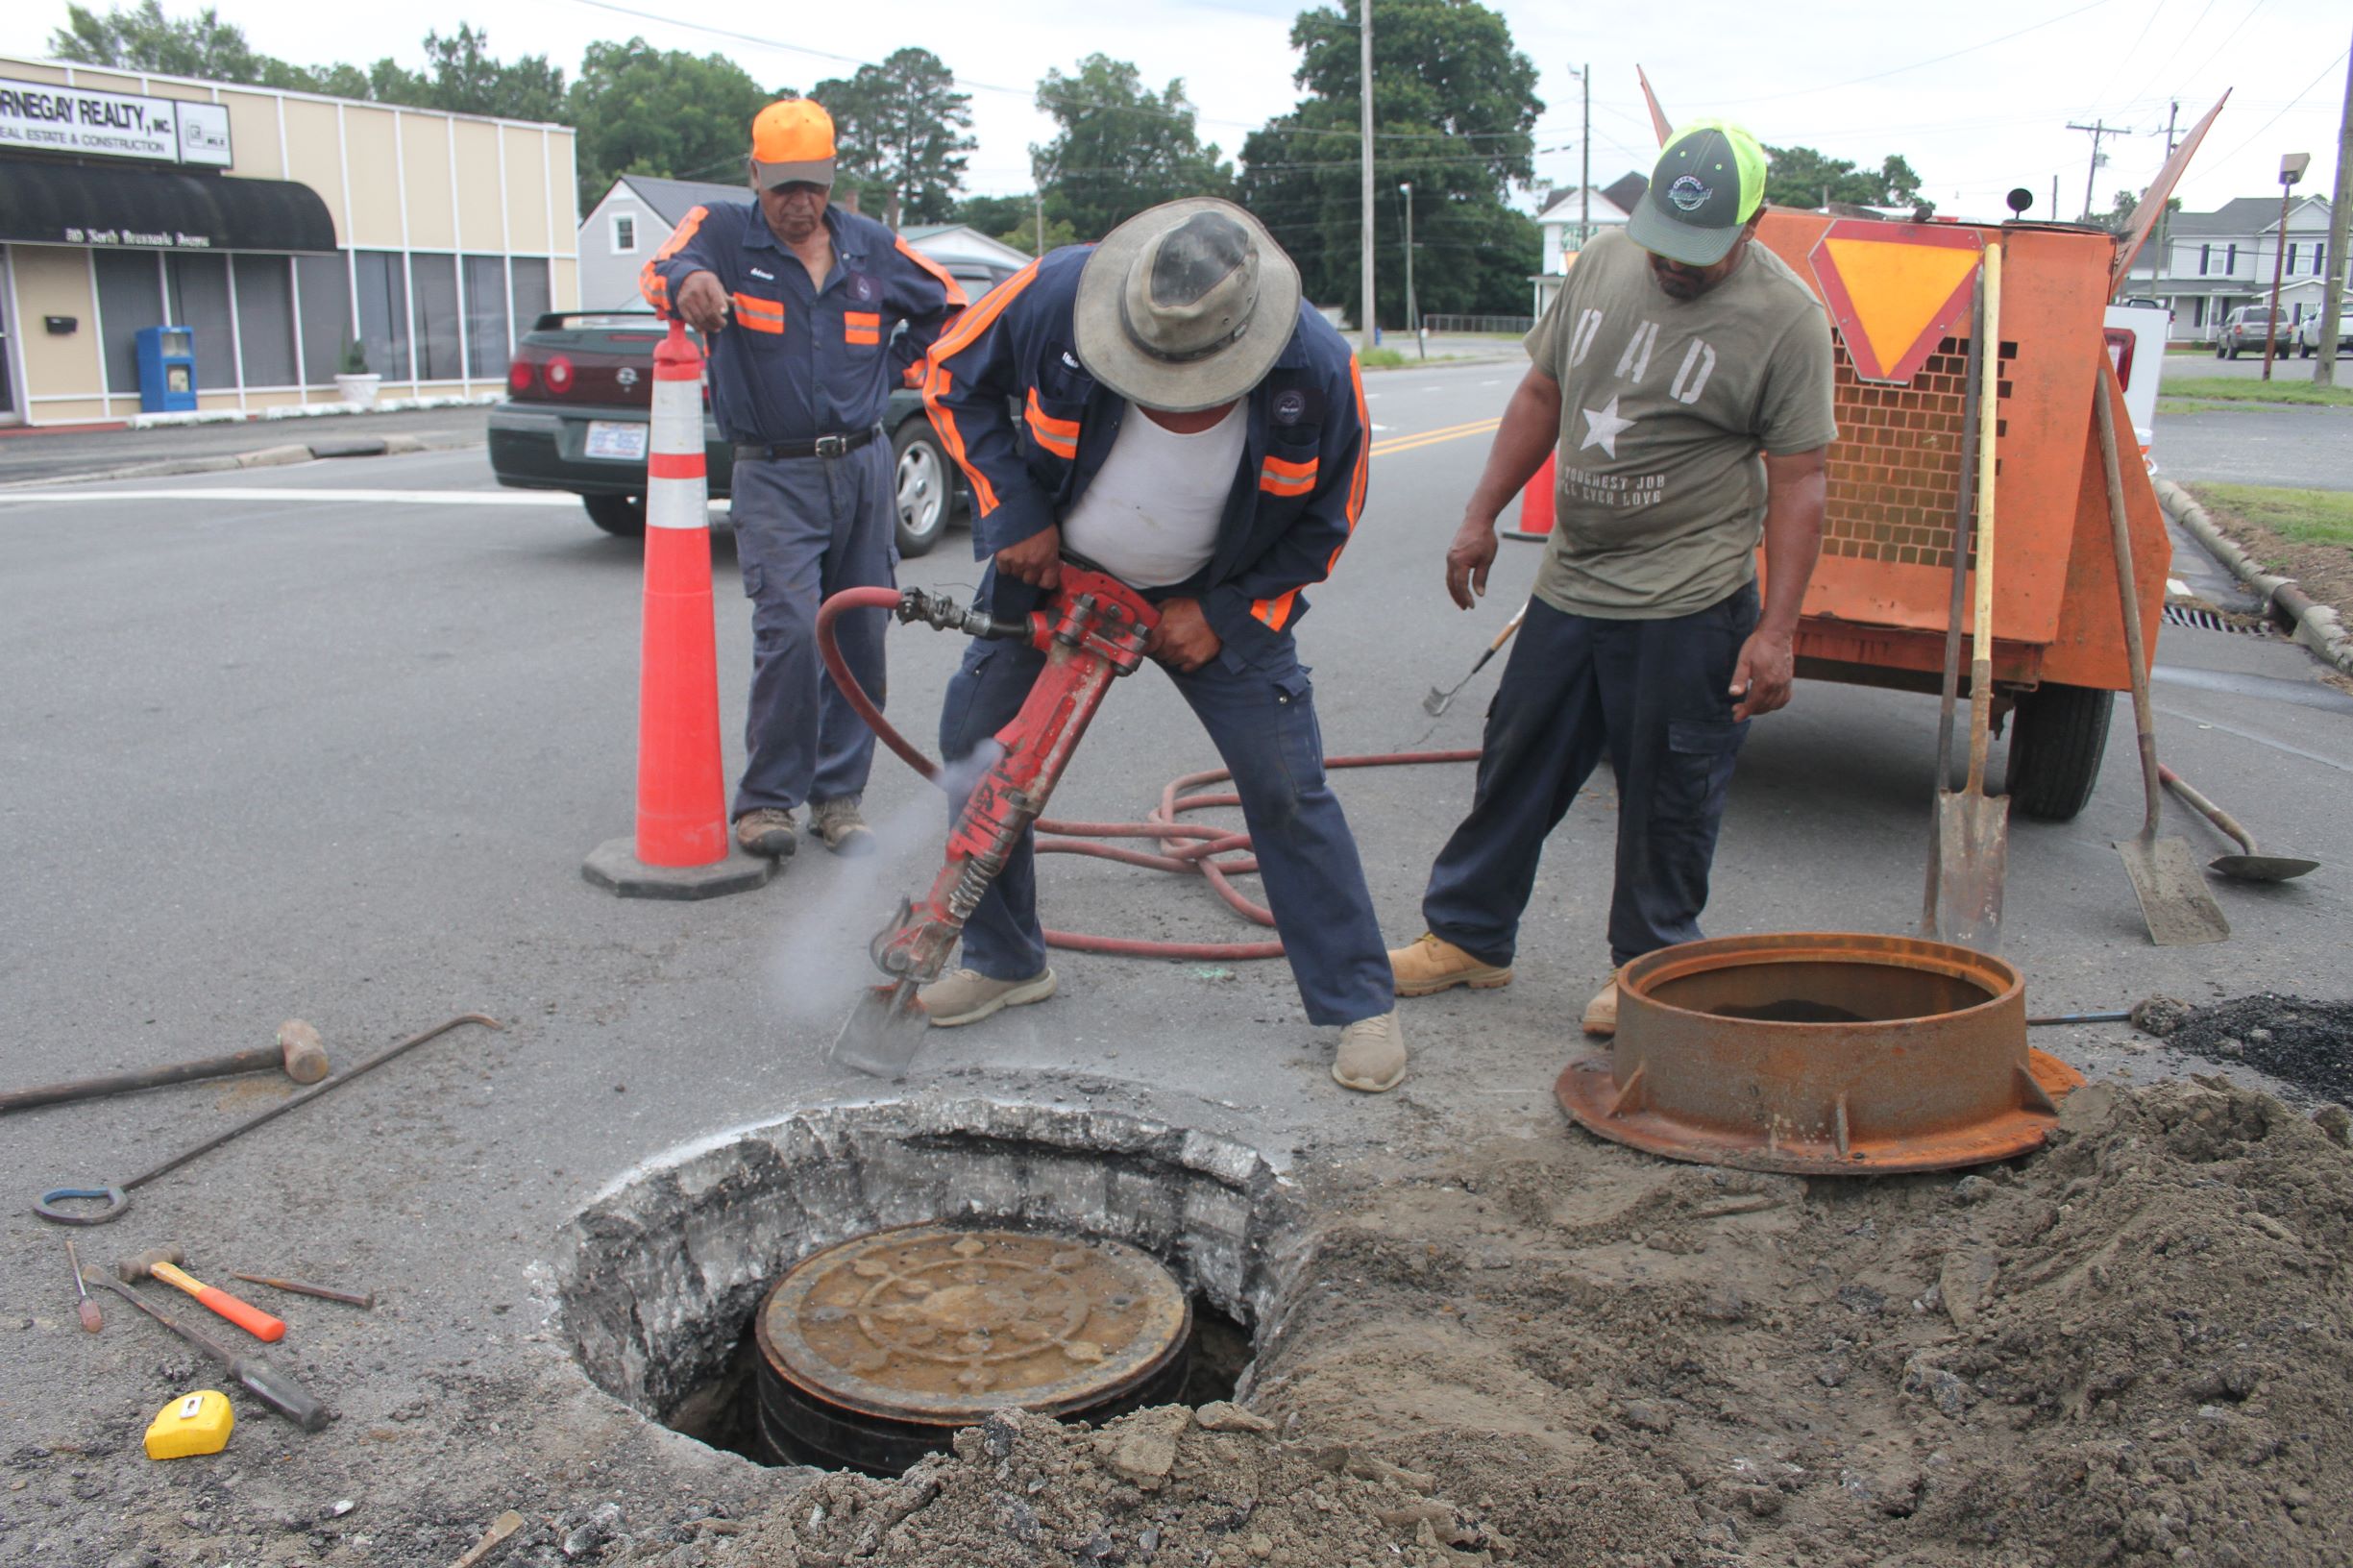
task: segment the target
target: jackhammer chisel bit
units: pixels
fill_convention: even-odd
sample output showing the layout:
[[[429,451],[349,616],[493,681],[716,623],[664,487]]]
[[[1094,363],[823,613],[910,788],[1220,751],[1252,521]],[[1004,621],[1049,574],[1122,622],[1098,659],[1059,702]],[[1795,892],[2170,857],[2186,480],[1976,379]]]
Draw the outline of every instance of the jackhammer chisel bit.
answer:
[[[975,783],[949,837],[944,862],[922,900],[903,900],[895,919],[873,939],[869,951],[887,981],[861,998],[827,1051],[830,1061],[880,1078],[902,1079],[921,1046],[930,1022],[918,993],[942,973],[969,918],[1044,805],[1113,679],[1138,669],[1159,615],[1116,578],[1066,562],[1059,585],[1019,633],[1047,657],[1017,718],[996,733],[997,760]],[[1004,635],[1010,625],[910,592],[902,597],[900,618],[983,635]]]

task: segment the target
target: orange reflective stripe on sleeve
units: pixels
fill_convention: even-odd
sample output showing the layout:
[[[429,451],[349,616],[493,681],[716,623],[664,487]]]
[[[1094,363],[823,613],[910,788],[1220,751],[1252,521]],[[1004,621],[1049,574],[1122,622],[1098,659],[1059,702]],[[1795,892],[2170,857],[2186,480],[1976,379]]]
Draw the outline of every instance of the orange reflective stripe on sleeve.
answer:
[[[1311,493],[1315,485],[1318,464],[1314,457],[1302,461],[1289,461],[1269,455],[1263,460],[1258,486],[1263,492],[1286,497],[1305,496]]]
[[[947,306],[960,310],[969,303],[960,283],[940,265],[909,245],[904,237],[894,237],[897,250],[942,284],[945,292]]]
[[[1075,460],[1080,426],[1079,421],[1058,419],[1044,413],[1038,400],[1036,391],[1033,387],[1028,394],[1025,411],[1025,418],[1034,437],[1040,445],[1060,457]]]
[[[784,306],[781,301],[769,300],[738,291],[732,295],[736,324],[748,330],[772,334],[781,334],[786,331]]]
[[[1366,499],[1372,429],[1368,413],[1360,366],[1356,356],[1351,355],[1349,365],[1360,429],[1358,453],[1345,509],[1345,518],[1351,535],[1361,513]]]
[[[660,312],[667,314],[670,308],[668,282],[656,269],[657,264],[674,257],[696,235],[707,214],[707,208],[699,205],[691,208],[669,237],[640,270],[640,294]]]
[[[1275,599],[1263,599],[1253,601],[1252,615],[1272,630],[1281,631],[1287,624],[1292,612],[1299,590],[1295,588]]]
[[[953,385],[945,360],[968,347],[1035,278],[1038,263],[1034,261],[988,294],[979,309],[966,310],[951,331],[932,345],[927,356],[929,371],[923,384],[923,401],[936,429],[946,445],[950,454],[968,479],[979,514],[985,516],[994,510],[999,502],[985,473],[971,462],[951,410],[941,401]]]

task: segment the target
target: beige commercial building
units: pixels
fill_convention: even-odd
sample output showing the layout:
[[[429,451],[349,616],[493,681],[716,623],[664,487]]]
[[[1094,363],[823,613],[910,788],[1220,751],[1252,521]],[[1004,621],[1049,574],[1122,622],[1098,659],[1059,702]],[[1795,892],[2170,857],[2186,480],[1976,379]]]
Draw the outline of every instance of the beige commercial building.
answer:
[[[135,345],[140,329],[170,325],[191,330],[199,408],[243,411],[340,401],[334,379],[355,341],[386,397],[491,393],[502,385],[515,338],[544,310],[577,307],[575,142],[570,129],[0,56],[0,423],[55,425],[125,419],[143,410]]]

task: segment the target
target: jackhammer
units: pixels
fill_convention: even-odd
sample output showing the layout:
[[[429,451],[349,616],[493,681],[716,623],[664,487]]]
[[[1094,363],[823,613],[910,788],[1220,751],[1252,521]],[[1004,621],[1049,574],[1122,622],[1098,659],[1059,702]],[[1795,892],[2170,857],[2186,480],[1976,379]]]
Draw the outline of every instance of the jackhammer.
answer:
[[[897,754],[938,783],[938,769],[886,725],[843,661],[829,632],[838,614],[856,608],[888,608],[901,624],[920,624],[979,637],[1025,641],[1044,653],[1047,661],[1017,715],[994,736],[999,755],[974,785],[948,839],[944,861],[920,903],[902,898],[895,916],[870,943],[870,954],[887,980],[861,998],[831,1045],[829,1060],[878,1077],[900,1080],[922,1045],[929,1022],[917,992],[941,974],[968,920],[1002,869],[1021,834],[1039,818],[1113,680],[1139,669],[1159,618],[1156,610],[1115,577],[1065,560],[1059,584],[1026,619],[1004,620],[920,590],[857,589],[836,595],[824,603],[818,622],[820,648],[836,684]]]

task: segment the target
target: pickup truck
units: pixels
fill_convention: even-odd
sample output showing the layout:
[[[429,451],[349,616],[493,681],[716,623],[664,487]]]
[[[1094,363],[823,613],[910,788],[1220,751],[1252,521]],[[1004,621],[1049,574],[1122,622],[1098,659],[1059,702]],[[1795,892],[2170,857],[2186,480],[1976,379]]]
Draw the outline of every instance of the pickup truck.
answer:
[[[643,533],[652,350],[668,329],[651,311],[573,311],[543,314],[520,340],[508,374],[508,395],[488,416],[488,455],[501,486],[566,491],[579,495],[591,523],[610,534],[633,538]],[[882,428],[892,443],[895,468],[898,551],[903,557],[925,554],[936,545],[968,497],[914,390],[895,389],[887,400]],[[716,500],[729,495],[733,451],[709,417],[706,387],[704,434],[709,493]],[[958,265],[949,269],[974,300],[1007,274]]]

